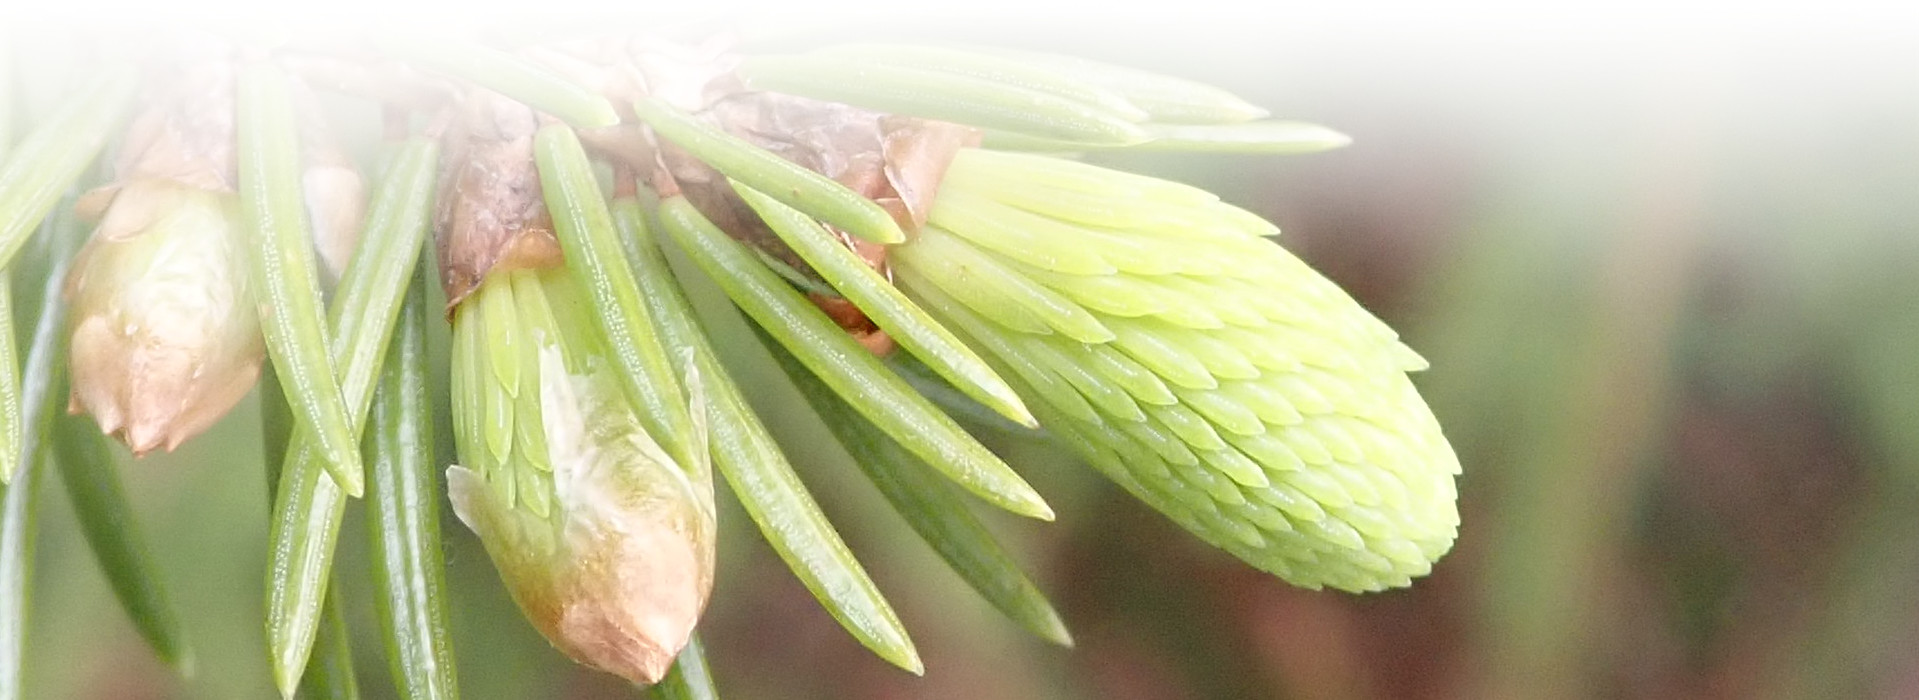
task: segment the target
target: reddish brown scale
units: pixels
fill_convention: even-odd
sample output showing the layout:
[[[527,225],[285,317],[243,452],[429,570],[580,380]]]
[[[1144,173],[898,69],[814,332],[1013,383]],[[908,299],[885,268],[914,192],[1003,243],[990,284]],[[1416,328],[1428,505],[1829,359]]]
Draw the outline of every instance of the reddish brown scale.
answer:
[[[978,130],[954,124],[886,114],[782,94],[742,91],[729,75],[696,90],[667,88],[675,94],[722,94],[697,113],[707,121],[770,152],[829,177],[881,205],[905,231],[914,231],[925,223],[925,217],[951,158],[961,148],[979,143]],[[671,144],[659,144],[660,162],[670,183],[654,183],[677,189],[722,230],[818,282],[816,288],[828,287],[739,197],[724,176]],[[835,295],[812,291],[809,296],[827,315],[874,354],[887,355],[897,345],[853,303]],[[885,246],[861,240],[827,227],[875,271],[889,276]],[[646,73],[657,81],[661,69]]]
[[[851,301],[842,297],[810,293],[806,296],[830,318],[869,351],[878,356],[886,356],[895,350],[897,346],[891,336],[882,330]]]
[[[531,141],[541,123],[533,110],[515,101],[487,90],[474,90],[460,106],[446,136],[435,222],[442,283],[448,302],[448,313],[477,288],[492,269],[528,269],[554,267],[564,262],[542,195]]]
[[[616,190],[627,193],[634,173],[641,173],[661,197],[683,194],[718,227],[816,282],[815,290],[829,287],[736,194],[723,176],[675,146],[658,142],[636,119],[630,104],[641,95],[659,96],[768,151],[827,176],[878,203],[909,233],[922,225],[950,161],[960,148],[979,144],[979,131],[961,125],[886,114],[783,94],[747,91],[731,70],[733,62],[724,43],[699,46],[585,41],[521,51],[520,56],[607,97],[624,120],[620,125],[578,131],[584,145],[617,166]],[[475,136],[451,141],[448,163],[459,163],[453,150],[463,145],[478,152],[461,173],[469,189],[486,186],[481,174],[511,181],[505,162],[524,163],[536,119],[524,107],[477,104],[470,99],[464,111],[506,110],[511,120],[462,118],[480,128]],[[893,351],[895,342],[849,300],[816,291],[808,295],[828,316],[877,355]],[[483,259],[486,252],[511,249],[505,242],[473,245],[464,266],[447,265],[447,245],[441,245],[449,299],[457,300],[479,283],[476,273],[502,261]],[[830,229],[874,270],[888,276],[885,247]],[[533,252],[535,258],[546,253],[551,239],[549,224]],[[533,182],[532,198],[537,205],[537,182]],[[484,232],[471,233],[481,239],[492,239]]]

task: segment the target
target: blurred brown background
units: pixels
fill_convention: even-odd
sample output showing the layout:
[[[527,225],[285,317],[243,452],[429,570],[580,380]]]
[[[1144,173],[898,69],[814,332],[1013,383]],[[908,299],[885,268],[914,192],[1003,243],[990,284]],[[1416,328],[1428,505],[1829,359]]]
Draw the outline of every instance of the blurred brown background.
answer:
[[[1095,21],[1096,6],[1032,17],[767,21],[745,35],[772,47],[860,37],[959,39],[1076,53],[1219,83],[1284,116],[1325,123],[1355,136],[1347,150],[1302,157],[1202,156],[1105,160],[1204,186],[1281,224],[1281,239],[1383,316],[1434,364],[1419,380],[1463,458],[1461,539],[1455,551],[1413,589],[1363,597],[1297,590],[1208,548],[1047,445],[1000,435],[997,442],[1061,513],[1055,525],[993,519],[1062,611],[1079,644],[1063,651],[1025,637],[960,583],[884,507],[764,364],[741,365],[743,383],[779,387],[755,397],[801,469],[916,637],[928,669],[916,679],[870,656],[836,627],[732,508],[715,601],[703,629],[725,698],[1033,698],[1141,700],[1304,698],[1919,698],[1919,265],[1919,29],[1892,8],[1521,11],[1493,6],[1219,14],[1171,4],[1154,14]],[[176,454],[129,466],[127,478],[191,621],[199,672],[183,684],[152,662],[115,606],[59,497],[46,499],[30,681],[50,698],[249,698],[269,695],[260,625],[265,512],[253,419],[239,414]],[[612,698],[633,692],[572,669],[517,617],[476,542],[448,517],[457,646],[466,698]],[[362,684],[373,698],[391,693],[377,643],[360,643]],[[365,533],[348,530],[341,567],[359,566]]]

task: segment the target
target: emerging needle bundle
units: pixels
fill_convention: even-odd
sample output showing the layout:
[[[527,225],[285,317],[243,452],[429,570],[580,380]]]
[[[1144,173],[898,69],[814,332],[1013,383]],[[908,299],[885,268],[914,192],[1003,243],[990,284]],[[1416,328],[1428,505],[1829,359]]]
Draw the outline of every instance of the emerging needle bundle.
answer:
[[[645,685],[659,680],[687,640],[712,588],[715,529],[712,483],[705,465],[677,462],[643,426],[611,364],[607,347],[570,270],[562,266],[559,245],[541,200],[534,160],[535,114],[520,104],[484,92],[473,97],[450,138],[454,142],[440,201],[440,246],[453,326],[452,375],[455,440],[462,463],[447,471],[449,496],[460,519],[480,537],[524,613],[555,645],[580,662]],[[688,442],[703,446],[706,436],[696,428]]]
[[[83,202],[102,223],[71,275],[73,403],[138,452],[175,445],[210,426],[246,392],[267,356],[286,402],[267,392],[269,456],[278,473],[269,558],[268,641],[281,692],[332,682],[345,653],[327,583],[348,499],[368,494],[383,624],[397,684],[412,698],[452,693],[434,505],[425,384],[425,298],[408,279],[433,228],[450,332],[454,465],[445,471],[451,506],[484,545],[520,609],[557,649],[593,668],[681,690],[707,682],[694,630],[714,583],[714,472],[721,474],[774,550],[850,634],[887,660],[918,673],[920,657],[891,607],[826,519],[711,347],[665,253],[676,248],[756,324],[769,349],[887,500],[986,599],[1039,637],[1070,645],[1065,623],[968,508],[969,497],[1042,521],[1055,512],[1036,489],[948,413],[993,414],[1052,438],[1199,537],[1297,585],[1363,592],[1410,584],[1452,546],[1457,459],[1407,375],[1425,363],[1339,288],[1270,240],[1274,226],[1201,190],[1057,155],[1108,150],[1307,152],[1343,146],[1346,137],[1316,125],[1264,119],[1266,112],[1212,86],[1069,58],[992,49],[864,44],[793,55],[752,55],[652,41],[585,40],[500,50],[457,39],[384,38],[331,50],[308,44],[202,59],[145,108],[124,142],[115,184]],[[0,170],[0,262],[6,264],[111,133],[129,78],[112,72],[29,137]],[[370,208],[349,160],[327,146],[302,82],[384,103],[389,137]],[[29,411],[0,411],[11,472]],[[178,648],[162,616],[135,614],[158,649]],[[38,396],[7,366],[0,397]],[[124,519],[123,502],[93,501],[83,516]],[[36,363],[59,347],[35,342]]]
[[[548,638],[578,661],[641,683],[658,682],[689,637],[712,587],[715,527],[710,481],[697,481],[646,432],[612,374],[589,319],[580,316],[582,302],[563,272],[494,272],[468,305],[456,310],[454,360],[456,442],[465,465],[448,469],[448,495],[459,518],[482,538],[523,612]]]
[[[1208,541],[1298,585],[1366,591],[1407,584],[1449,548],[1456,533],[1456,457],[1405,374],[1426,365],[1388,329],[1329,281],[1262,236],[1278,233],[1269,223],[1186,186],[1038,156],[966,149],[955,159],[921,235],[894,256],[906,288],[994,354],[1042,405],[1043,423],[1120,485]]]

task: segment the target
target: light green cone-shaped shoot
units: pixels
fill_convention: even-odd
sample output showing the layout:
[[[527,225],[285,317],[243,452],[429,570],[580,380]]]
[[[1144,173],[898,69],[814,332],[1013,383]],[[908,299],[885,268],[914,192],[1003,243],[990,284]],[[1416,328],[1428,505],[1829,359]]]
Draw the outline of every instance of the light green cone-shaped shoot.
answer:
[[[1455,483],[1459,462],[1406,373],[1425,366],[1389,329],[1327,279],[1261,236],[1272,232],[1241,211],[1169,183],[1039,156],[961,151],[925,229],[894,254],[903,285],[933,312],[993,355],[1020,386],[1043,425],[1118,483],[1202,538],[1300,586],[1365,591],[1408,585],[1451,547],[1458,527]],[[1015,225],[1058,231],[1081,245],[1015,253],[1006,232]],[[1056,201],[1113,202],[1106,210],[1077,215]]]
[[[66,284],[75,305],[72,332],[73,408],[91,414],[103,431],[117,436],[139,456],[158,448],[172,449],[216,422],[253,387],[265,349],[256,302],[260,287],[248,272],[254,246],[236,193],[236,84],[234,67],[224,60],[195,60],[165,72],[150,91],[116,149],[112,181],[80,197],[79,212],[97,225]],[[296,175],[294,186],[304,193],[318,239],[296,243],[343,259],[357,237],[363,192],[356,172],[316,135],[306,167]]]
[[[448,469],[449,497],[460,520],[480,537],[516,602],[528,618],[555,646],[578,662],[646,685],[660,681],[684,645],[705,605],[713,581],[715,521],[712,486],[706,465],[679,465],[644,428],[635,406],[629,401],[588,308],[590,300],[563,268],[496,270],[455,310],[452,371],[455,438],[462,465]],[[702,398],[692,395],[693,445],[705,445]]]

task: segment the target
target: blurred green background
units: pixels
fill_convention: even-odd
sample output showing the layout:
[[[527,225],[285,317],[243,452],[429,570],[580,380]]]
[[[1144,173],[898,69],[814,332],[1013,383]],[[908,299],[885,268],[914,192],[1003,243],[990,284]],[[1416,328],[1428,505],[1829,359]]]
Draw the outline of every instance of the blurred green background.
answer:
[[[1355,136],[1346,150],[1305,157],[1199,156],[1104,160],[1209,188],[1281,225],[1281,240],[1393,324],[1434,366],[1417,379],[1462,456],[1460,544],[1413,589],[1361,597],[1294,589],[1202,544],[1045,443],[987,432],[1061,514],[1052,525],[988,516],[1059,606],[1079,645],[1064,651],[1026,637],[960,583],[877,499],[726,308],[706,298],[728,359],[808,481],[915,635],[928,671],[916,679],[865,653],[820,609],[729,503],[715,598],[702,628],[725,698],[1776,698],[1919,697],[1919,294],[1919,29],[1892,8],[1518,10],[1490,5],[1237,15],[1190,7],[1096,22],[1073,14],[897,20],[785,17],[744,34],[768,47],[867,37],[957,39],[1068,52],[1216,82],[1283,116],[1325,123]],[[44,501],[28,677],[33,698],[256,698],[270,696],[261,626],[266,504],[252,400],[219,427],[174,453],[123,465],[145,526],[189,622],[198,670],[182,682],[150,658],[115,604],[53,483]],[[613,698],[634,692],[570,666],[518,617],[475,539],[445,516],[461,685],[468,698]],[[363,580],[365,534],[350,517],[340,565],[369,697],[390,695]]]

